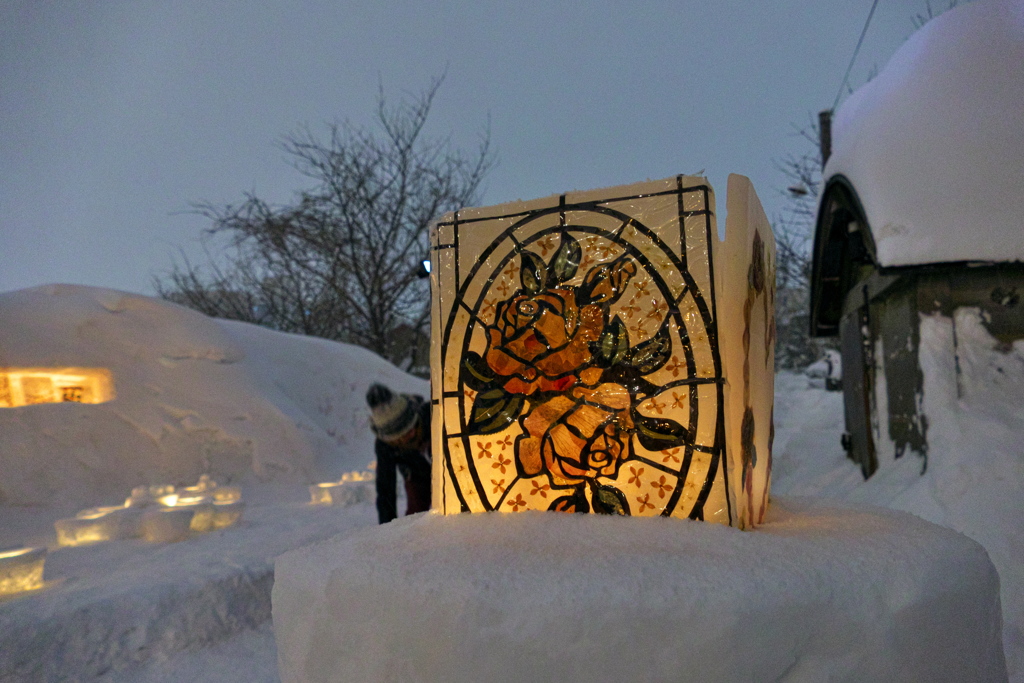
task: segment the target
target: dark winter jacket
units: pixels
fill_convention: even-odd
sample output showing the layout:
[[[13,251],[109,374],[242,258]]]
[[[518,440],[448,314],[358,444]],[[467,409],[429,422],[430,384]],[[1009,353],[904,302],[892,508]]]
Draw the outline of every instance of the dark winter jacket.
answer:
[[[430,412],[430,403],[417,396],[408,397],[419,403],[419,438],[413,448],[402,448],[391,445],[379,439],[375,440],[375,451],[377,463],[376,480],[378,517],[381,524],[391,521],[397,517],[396,489],[397,483],[396,472],[400,472],[404,482],[407,498],[407,506],[406,515],[429,510],[431,501]]]

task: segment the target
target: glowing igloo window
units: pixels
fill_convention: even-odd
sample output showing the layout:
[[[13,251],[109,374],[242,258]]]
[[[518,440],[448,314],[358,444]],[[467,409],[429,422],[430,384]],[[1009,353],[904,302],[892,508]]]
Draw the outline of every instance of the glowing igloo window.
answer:
[[[70,402],[95,404],[110,401],[115,397],[112,375],[109,370],[101,368],[4,368],[0,369],[0,407],[10,408],[37,404]]]

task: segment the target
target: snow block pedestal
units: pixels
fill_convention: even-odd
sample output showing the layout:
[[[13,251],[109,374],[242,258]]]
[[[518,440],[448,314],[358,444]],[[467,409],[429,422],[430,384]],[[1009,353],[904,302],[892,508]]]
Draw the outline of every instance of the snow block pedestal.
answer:
[[[1006,681],[1002,644],[998,577],[983,548],[966,537],[907,514],[872,508],[822,508],[801,500],[775,501],[766,524],[751,533],[713,524],[656,518],[621,518],[555,513],[420,515],[288,553],[276,561],[272,604],[281,678],[284,683],[331,681],[737,681],[741,680]]]

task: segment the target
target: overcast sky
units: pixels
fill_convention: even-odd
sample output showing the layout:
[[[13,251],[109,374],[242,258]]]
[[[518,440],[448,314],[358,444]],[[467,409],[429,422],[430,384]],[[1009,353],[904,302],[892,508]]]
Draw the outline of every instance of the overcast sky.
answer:
[[[447,68],[447,78],[435,102],[428,133],[474,148],[489,118],[498,165],[487,179],[483,204],[704,171],[718,192],[722,212],[727,173],[750,176],[770,218],[782,211],[785,180],[772,161],[806,149],[792,128],[834,101],[872,0],[718,0],[662,2],[562,2],[558,0],[430,2],[307,0],[87,0],[0,0],[0,292],[59,281],[152,293],[151,277],[167,270],[180,250],[196,259],[204,220],[187,212],[191,201],[236,202],[246,190],[280,203],[304,184],[275,143],[302,123],[319,132],[328,120],[370,124],[379,81],[393,100],[419,91]],[[859,87],[914,30],[912,16],[925,11],[925,0],[881,0],[849,81]]]

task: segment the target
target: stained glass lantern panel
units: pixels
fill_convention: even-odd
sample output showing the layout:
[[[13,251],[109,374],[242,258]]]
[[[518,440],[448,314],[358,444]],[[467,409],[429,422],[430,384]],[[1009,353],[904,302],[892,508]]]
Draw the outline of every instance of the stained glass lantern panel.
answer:
[[[705,179],[681,176],[665,180],[451,213],[432,228],[432,378],[435,508],[442,513],[537,510],[693,518],[743,526],[736,493],[728,487],[733,467],[727,460],[728,400],[719,329],[715,254],[718,244],[713,192]]]

